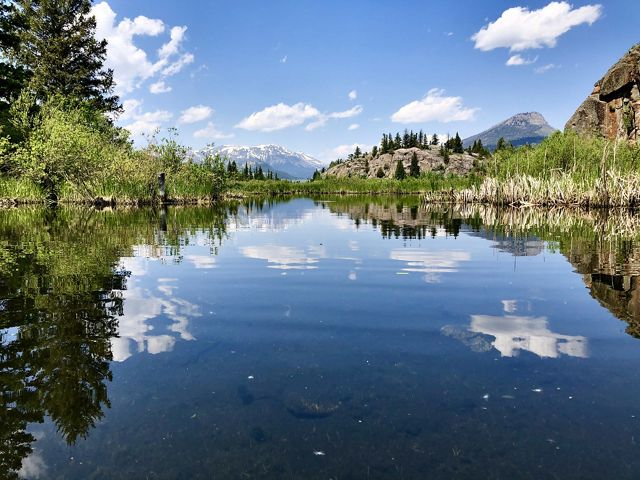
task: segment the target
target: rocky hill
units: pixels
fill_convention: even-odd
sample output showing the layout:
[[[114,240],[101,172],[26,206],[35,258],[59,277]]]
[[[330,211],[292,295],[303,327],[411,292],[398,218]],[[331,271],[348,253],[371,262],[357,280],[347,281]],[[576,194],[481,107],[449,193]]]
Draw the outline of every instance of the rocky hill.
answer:
[[[595,85],[593,90],[586,100],[581,104],[565,126],[565,130],[574,130],[580,134],[601,136],[612,140],[623,139],[636,143],[640,138],[640,43],[633,47],[615,64],[604,75]]]
[[[363,157],[345,161],[332,166],[326,171],[325,175],[339,178],[350,177],[357,177],[376,178],[378,170],[382,169],[385,178],[392,178],[395,173],[397,162],[402,161],[405,170],[408,174],[413,153],[415,152],[421,172],[438,171],[463,175],[468,173],[474,168],[474,162],[478,162],[478,157],[467,153],[458,154],[450,153],[448,161],[442,156],[438,147],[434,146],[427,150],[416,148],[397,149],[393,154],[389,153],[374,157],[370,154]]]
[[[517,114],[502,122],[478,134],[463,140],[464,147],[472,145],[476,140],[481,140],[483,145],[490,150],[494,150],[498,141],[501,137],[515,146],[540,143],[545,138],[557,130],[549,125],[544,117],[538,112],[526,112]]]

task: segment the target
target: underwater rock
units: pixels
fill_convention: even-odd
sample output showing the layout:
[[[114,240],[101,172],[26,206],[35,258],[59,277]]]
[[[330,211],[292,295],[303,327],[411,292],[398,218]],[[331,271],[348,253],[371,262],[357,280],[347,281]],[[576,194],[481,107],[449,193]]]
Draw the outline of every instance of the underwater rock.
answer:
[[[291,393],[285,396],[284,403],[285,407],[290,414],[298,418],[311,419],[316,419],[329,417],[339,409],[341,402],[306,394]]]
[[[480,333],[470,331],[463,327],[452,325],[448,325],[441,328],[441,333],[445,336],[452,338],[459,341],[470,348],[473,352],[481,353],[490,351],[492,348],[491,337]]]

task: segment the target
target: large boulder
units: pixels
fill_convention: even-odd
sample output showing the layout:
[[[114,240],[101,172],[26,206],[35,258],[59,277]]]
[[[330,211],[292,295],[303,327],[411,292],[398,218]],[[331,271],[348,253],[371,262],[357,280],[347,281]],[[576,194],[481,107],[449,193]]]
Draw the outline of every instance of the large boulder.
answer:
[[[582,135],[595,135],[614,140],[621,139],[636,143],[640,140],[640,43],[632,48],[615,64],[608,71],[595,85],[591,95],[581,104],[565,126],[565,130],[573,130]]]

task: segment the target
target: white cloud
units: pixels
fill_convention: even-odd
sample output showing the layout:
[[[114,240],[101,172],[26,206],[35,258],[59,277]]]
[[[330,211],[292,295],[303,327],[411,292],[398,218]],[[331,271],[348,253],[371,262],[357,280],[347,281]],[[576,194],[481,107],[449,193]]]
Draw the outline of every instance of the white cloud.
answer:
[[[329,119],[343,119],[352,118],[361,114],[363,110],[362,106],[358,105],[348,110],[339,112],[335,112],[327,114],[319,114],[317,120],[313,122],[308,124],[305,129],[307,131],[312,131],[318,128],[325,126]]]
[[[340,112],[336,112],[329,114],[329,118],[339,119],[352,118],[361,114],[363,110],[363,106],[357,105],[350,109],[345,111]]]
[[[358,94],[357,90],[353,90],[349,92],[348,96],[350,100],[356,100],[358,96]]]
[[[322,155],[325,160],[330,161],[335,160],[339,158],[346,158],[350,154],[352,154],[358,146],[363,152],[369,151],[373,146],[364,144],[356,143],[353,144],[345,145],[340,145],[336,147]]]
[[[150,93],[155,94],[167,93],[171,91],[172,91],[172,87],[171,87],[167,85],[166,84],[164,80],[160,80],[150,85],[149,88]]]
[[[168,121],[173,117],[172,113],[165,110],[158,110],[151,112],[139,113],[137,108],[132,114],[134,122],[124,127],[131,132],[134,137],[138,137],[144,135],[151,135],[163,125],[161,124]]]
[[[475,113],[480,109],[464,107],[462,97],[450,97],[444,96],[444,90],[438,89],[431,89],[423,99],[414,101],[402,107],[391,116],[392,121],[405,124],[434,121],[447,123],[454,121],[464,121],[473,120]]]
[[[285,56],[281,58],[280,63],[287,63],[288,59],[288,57],[286,54]]]
[[[325,125],[329,119],[343,119],[352,118],[362,113],[363,107],[358,105],[344,111],[329,113],[322,113],[312,105],[300,102],[294,105],[289,105],[282,103],[266,108],[261,111],[253,113],[235,126],[239,128],[266,132],[270,132],[304,124],[306,121],[312,121],[305,126],[305,131],[312,131]]]
[[[254,131],[271,132],[302,124],[308,120],[318,117],[320,113],[316,108],[309,104],[300,103],[293,105],[289,105],[282,103],[272,106],[266,108],[261,111],[253,113],[235,126],[238,128]]]
[[[120,120],[125,120],[132,119],[139,112],[139,108],[142,104],[142,100],[132,99],[127,99],[122,103],[123,109],[123,113],[119,117]]]
[[[548,64],[547,64],[535,69],[535,73],[539,74],[543,74],[553,69],[558,68],[558,66],[552,63]]]
[[[498,48],[508,48],[513,52],[536,48],[555,47],[559,37],[574,27],[586,23],[590,25],[600,18],[602,11],[602,5],[588,5],[575,9],[566,1],[552,2],[546,6],[537,10],[530,10],[524,7],[515,7],[505,10],[497,20],[488,24],[471,37],[475,42],[475,48],[484,51],[488,51]]]
[[[161,71],[164,76],[172,76],[178,73],[186,66],[192,63],[195,59],[194,55],[190,53],[186,53],[181,56],[178,60],[172,63]]]
[[[184,35],[187,29],[187,26],[176,26],[171,29],[170,34],[170,41],[162,46],[159,50],[158,54],[160,58],[167,58],[179,52],[180,46],[184,38]]]
[[[208,122],[207,126],[194,132],[193,136],[196,138],[212,139],[216,139],[218,140],[223,139],[227,139],[235,136],[232,134],[226,134],[218,130],[213,122]]]
[[[178,60],[172,64],[170,58],[178,54],[183,40],[186,27],[173,27],[170,32],[170,40],[158,50],[158,59],[152,62],[146,51],[135,44],[136,37],[150,36],[157,37],[165,32],[166,26],[162,20],[139,16],[133,19],[125,18],[118,23],[116,14],[107,2],[103,1],[93,6],[92,13],[96,19],[96,30],[95,35],[97,39],[104,39],[108,41],[105,65],[114,70],[114,78],[116,85],[116,93],[123,95],[139,88],[142,82],[159,74],[166,76],[176,73],[187,64],[193,61],[192,54],[185,54]]]
[[[518,54],[514,55],[513,55],[507,60],[506,65],[509,66],[519,66],[532,64],[536,62],[538,58],[538,57],[532,58],[534,59],[529,59],[525,58]]]
[[[203,105],[196,105],[188,108],[182,111],[179,119],[179,123],[185,124],[189,124],[198,122],[206,119],[210,117],[213,113],[213,108]]]
[[[348,130],[352,131],[357,129],[360,128],[360,125],[356,123],[349,125]]]

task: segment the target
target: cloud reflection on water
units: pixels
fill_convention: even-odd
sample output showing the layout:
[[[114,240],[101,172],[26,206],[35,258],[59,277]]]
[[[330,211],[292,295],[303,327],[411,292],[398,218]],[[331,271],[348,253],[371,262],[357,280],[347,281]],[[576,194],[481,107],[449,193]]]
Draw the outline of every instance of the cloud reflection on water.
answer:
[[[580,336],[564,335],[553,332],[548,328],[548,321],[546,317],[521,316],[513,315],[498,316],[480,315],[472,315],[469,331],[491,336],[495,339],[491,344],[504,357],[518,356],[519,351],[527,351],[535,354],[542,358],[558,358],[563,354],[568,356],[584,358],[588,358],[588,342],[586,337]]]
[[[324,250],[321,248],[309,247],[306,252],[301,249],[293,247],[276,245],[270,244],[271,245],[253,246],[247,246],[240,249],[241,253],[248,258],[266,260],[268,263],[267,267],[272,269],[293,270],[306,270],[318,268],[317,264],[320,258],[324,257]]]

